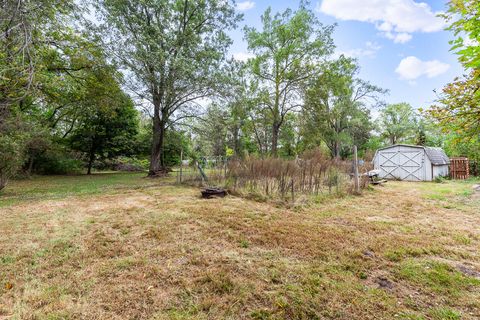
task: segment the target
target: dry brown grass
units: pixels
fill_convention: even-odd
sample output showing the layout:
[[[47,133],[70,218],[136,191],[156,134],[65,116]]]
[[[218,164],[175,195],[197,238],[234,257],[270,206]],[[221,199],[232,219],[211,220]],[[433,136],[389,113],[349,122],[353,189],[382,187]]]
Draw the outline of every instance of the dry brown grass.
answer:
[[[480,319],[480,226],[480,197],[471,194],[470,184],[455,182],[442,184],[389,182],[386,186],[367,192],[362,196],[328,200],[293,210],[233,197],[223,199],[201,200],[197,189],[170,185],[130,189],[110,189],[105,193],[46,200],[22,201],[0,207],[0,319],[395,319]]]
[[[205,169],[207,181],[201,180],[200,172],[194,168],[189,168],[188,172],[182,175],[182,182],[194,185],[222,186],[228,189],[230,193],[252,199],[287,205],[291,207],[303,205],[313,198],[339,196],[355,193],[353,180],[351,176],[353,169],[352,161],[345,161],[334,159],[318,150],[312,150],[304,153],[299,159],[286,159],[271,157],[264,158],[252,157],[247,157],[243,159],[231,159],[227,164],[222,162],[219,166],[213,166]],[[359,169],[361,175],[362,173],[360,188],[364,189],[368,187],[369,181],[368,177],[363,174],[372,169],[370,164],[364,164]],[[180,182],[179,176],[177,170],[177,181]]]

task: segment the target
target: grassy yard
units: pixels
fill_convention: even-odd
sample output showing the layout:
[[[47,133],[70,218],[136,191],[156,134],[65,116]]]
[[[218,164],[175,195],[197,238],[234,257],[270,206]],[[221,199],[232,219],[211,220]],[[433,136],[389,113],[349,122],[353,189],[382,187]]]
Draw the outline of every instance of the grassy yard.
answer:
[[[234,197],[208,200],[199,199],[199,189],[176,186],[169,181],[144,179],[142,174],[99,174],[89,177],[39,177],[31,180],[15,181],[0,196],[0,319],[345,319],[480,319],[480,193],[472,191],[474,182],[418,183],[390,182],[361,196],[332,199],[293,210]]]

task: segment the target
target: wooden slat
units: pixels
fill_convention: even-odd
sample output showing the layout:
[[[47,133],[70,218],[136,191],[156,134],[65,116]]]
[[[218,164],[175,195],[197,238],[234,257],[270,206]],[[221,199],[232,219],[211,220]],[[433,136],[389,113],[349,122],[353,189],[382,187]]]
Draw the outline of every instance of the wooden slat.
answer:
[[[450,175],[452,179],[457,179],[461,180],[468,179],[469,177],[469,162],[468,158],[463,157],[460,157],[456,158],[451,158],[450,161]]]

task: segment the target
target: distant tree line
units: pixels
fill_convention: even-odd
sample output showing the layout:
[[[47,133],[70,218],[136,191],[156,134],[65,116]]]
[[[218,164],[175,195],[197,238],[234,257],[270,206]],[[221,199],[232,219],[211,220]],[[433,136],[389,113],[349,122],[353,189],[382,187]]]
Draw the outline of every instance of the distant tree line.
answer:
[[[109,167],[123,161],[147,167],[149,176],[163,175],[171,166],[179,163],[181,150],[190,159],[206,154],[241,158],[247,155],[295,158],[307,150],[319,148],[334,158],[351,157],[351,147],[356,144],[364,155],[385,144],[408,143],[443,146],[452,154],[479,155],[479,95],[478,6],[475,1],[451,2],[445,16],[458,38],[451,43],[469,74],[446,86],[434,107],[419,111],[404,103],[389,105],[384,104],[386,90],[360,78],[357,60],[344,56],[334,57],[335,46],[332,35],[336,26],[322,25],[307,3],[301,2],[298,8],[275,13],[269,8],[261,16],[261,28],[245,27],[243,31],[251,57],[247,62],[227,58],[232,41],[228,35],[242,20],[232,1],[214,0],[105,0],[82,3],[72,0],[4,0],[0,5],[0,190],[15,175],[74,173]],[[460,37],[466,34],[469,42]]]

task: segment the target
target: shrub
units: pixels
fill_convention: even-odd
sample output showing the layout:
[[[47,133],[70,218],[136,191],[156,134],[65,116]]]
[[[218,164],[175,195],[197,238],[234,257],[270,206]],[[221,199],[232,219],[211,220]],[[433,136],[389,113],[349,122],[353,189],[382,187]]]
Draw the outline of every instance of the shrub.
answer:
[[[252,157],[241,160],[229,161],[226,177],[230,188],[241,194],[243,189],[247,194],[262,194],[268,198],[273,198],[277,197],[285,201],[290,201],[295,202],[299,195],[316,195],[325,192],[345,193],[350,190],[348,179],[348,171],[351,166],[351,162],[345,162],[333,160],[316,150],[304,154],[301,159],[291,160],[276,158],[257,159]]]
[[[2,190],[6,185],[8,181],[20,168],[24,160],[25,138],[21,133],[10,132],[9,134],[5,133],[0,133],[0,190]]]
[[[77,174],[83,172],[83,163],[76,154],[69,152],[59,147],[49,150],[38,158],[36,166],[35,165],[36,172],[43,174],[51,174],[55,175],[66,174]]]
[[[441,176],[437,176],[436,178],[435,176],[434,182],[437,183],[443,183],[445,182],[445,178]]]
[[[121,157],[121,158],[116,159],[115,164],[112,169],[114,170],[121,171],[128,171],[132,172],[139,171],[145,171],[147,170],[149,165],[149,161],[145,159],[141,159],[125,157]]]
[[[98,170],[107,170],[120,171],[135,172],[139,172],[146,171],[149,165],[149,161],[146,159],[139,159],[132,157],[117,157],[119,158],[99,160],[94,163],[93,167]]]

